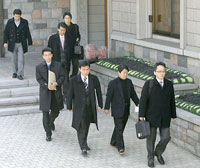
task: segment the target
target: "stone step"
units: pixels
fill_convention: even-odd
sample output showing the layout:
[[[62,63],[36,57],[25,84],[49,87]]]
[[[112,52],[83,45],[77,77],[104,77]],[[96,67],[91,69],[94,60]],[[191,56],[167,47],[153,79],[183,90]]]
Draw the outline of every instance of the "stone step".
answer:
[[[14,106],[26,106],[32,104],[38,104],[39,100],[39,96],[25,96],[23,97],[18,97],[4,98],[0,99],[0,108]]]
[[[33,86],[29,87],[17,88],[4,89],[0,89],[0,98],[10,97],[25,96],[38,95],[39,93],[39,86]]]
[[[12,97],[27,96],[39,95],[39,86],[33,86],[31,87],[16,88],[4,89],[0,89],[0,98]]]
[[[29,105],[31,106],[19,107],[14,107],[4,108],[0,109],[0,117],[6,116],[17,115],[29,114],[33,113],[37,113],[41,112],[39,109],[39,105]]]
[[[38,84],[36,80],[37,79],[31,78],[29,79],[20,80],[16,79],[4,79],[6,80],[2,79],[0,81],[0,89],[4,89],[17,88],[32,86],[37,86]]]

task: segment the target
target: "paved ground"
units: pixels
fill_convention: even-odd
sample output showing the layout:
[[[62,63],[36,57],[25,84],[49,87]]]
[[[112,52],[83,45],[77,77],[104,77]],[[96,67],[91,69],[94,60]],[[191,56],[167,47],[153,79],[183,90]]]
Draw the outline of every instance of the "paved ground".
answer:
[[[25,54],[25,78],[30,78],[35,75],[35,66],[41,62],[42,58],[42,57],[41,53],[32,53],[34,52],[30,53],[30,52]],[[11,79],[12,77],[12,70],[11,61],[10,57],[8,53],[6,53],[6,57],[4,58],[0,58],[0,79]]]
[[[135,134],[134,123],[132,119],[129,120],[124,136],[126,147],[126,153],[124,156],[120,156],[115,148],[112,148],[109,144],[109,142],[113,127],[113,122],[110,116],[106,117],[101,111],[99,114],[99,123],[100,131],[97,131],[94,125],[91,126],[89,134],[88,143],[91,148],[91,150],[87,157],[82,157],[77,141],[76,132],[71,127],[71,120],[72,114],[63,110],[56,122],[56,130],[53,134],[51,142],[45,142],[45,134],[42,127],[41,114],[26,115],[7,117],[0,117],[0,147],[1,145],[0,154],[0,167],[5,168],[86,168],[84,167],[93,168],[110,168],[114,167],[123,168],[146,168],[146,156],[145,141],[136,139]],[[170,143],[164,155],[166,166],[161,166],[156,160],[155,163],[156,167],[161,168],[189,168],[187,167],[196,168],[200,163],[200,159],[178,147],[172,143]]]
[[[45,134],[42,125],[42,113],[16,116],[0,117],[0,168],[86,168],[134,168],[146,168],[147,164],[145,144],[145,140],[137,140],[135,134],[134,122],[130,117],[124,135],[126,149],[126,153],[124,156],[120,156],[115,148],[112,148],[109,144],[110,139],[113,128],[113,121],[110,116],[106,117],[103,112],[98,113],[100,131],[97,131],[94,125],[91,126],[89,134],[88,143],[91,148],[91,150],[87,157],[82,157],[77,141],[77,139],[75,130],[71,128],[72,113],[63,110],[56,121],[56,130],[53,134],[51,142],[45,142]],[[164,155],[166,165],[162,166],[156,160],[154,165],[158,168],[197,168],[200,164],[200,158],[195,156],[170,142]],[[25,78],[31,78],[35,72],[35,65],[41,61],[41,57],[40,54],[26,54],[25,71]],[[8,57],[4,59],[0,58],[0,80],[11,78],[10,58]]]

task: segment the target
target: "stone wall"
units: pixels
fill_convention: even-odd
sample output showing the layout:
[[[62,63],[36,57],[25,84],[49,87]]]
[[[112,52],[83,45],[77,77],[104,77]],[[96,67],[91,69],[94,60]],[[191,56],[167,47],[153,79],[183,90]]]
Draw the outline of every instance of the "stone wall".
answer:
[[[136,0],[123,0],[125,1],[117,0],[112,0],[112,29],[113,31],[117,31],[124,32],[130,34],[136,34]]]
[[[47,40],[48,36],[57,31],[57,26],[59,22],[63,20],[62,17],[63,13],[70,10],[70,0],[3,0],[4,4],[4,24],[6,24],[8,19],[12,17],[13,13],[12,15],[14,9],[18,8],[22,10],[22,17],[28,20],[31,33],[33,39],[34,45],[29,51],[41,50],[42,47],[47,45]]]
[[[172,121],[170,129],[171,133],[171,141],[179,146],[192,153],[199,157],[200,157],[200,116],[195,115],[191,113],[178,108],[177,109],[177,117],[176,121]],[[97,75],[100,81],[102,91],[104,98],[107,91],[108,83],[113,79],[117,77],[117,72],[109,70],[105,68],[96,65],[92,65],[91,68],[93,74]],[[133,83],[138,96],[140,97],[142,88],[144,83],[137,79],[132,77],[128,77],[132,80]],[[134,113],[134,106],[135,106],[133,102],[131,102],[131,110],[132,112],[130,113],[135,122],[138,120],[138,113]],[[175,89],[176,91],[176,86]]]
[[[97,46],[98,47],[104,46],[105,44],[105,0],[89,0],[88,3],[88,38],[88,42],[89,44],[93,44]]]
[[[187,46],[194,47],[196,47],[200,49],[200,16],[200,5],[199,0],[187,0],[187,11],[186,26],[187,32]]]

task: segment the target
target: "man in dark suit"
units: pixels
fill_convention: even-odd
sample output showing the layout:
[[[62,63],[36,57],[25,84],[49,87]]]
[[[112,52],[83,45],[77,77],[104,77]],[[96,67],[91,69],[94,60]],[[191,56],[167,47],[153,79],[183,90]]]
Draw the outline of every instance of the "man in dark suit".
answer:
[[[64,22],[62,22],[58,24],[58,32],[55,34],[51,35],[48,41],[48,48],[49,46],[52,50],[53,54],[53,61],[56,61],[61,62],[62,66],[63,66],[65,79],[63,83],[63,97],[65,104],[66,102],[67,92],[69,80],[70,65],[71,57],[70,59],[69,42],[66,40],[65,35],[66,31],[66,27]]]
[[[63,18],[66,26],[66,32],[65,36],[70,45],[70,54],[72,62],[72,73],[71,77],[75,76],[76,74],[77,76],[78,70],[78,66],[79,64],[77,56],[74,52],[74,45],[75,47],[76,43],[79,43],[81,38],[79,30],[79,26],[78,25],[71,22],[72,16],[70,12],[66,12],[63,14]]]
[[[111,108],[112,116],[114,117],[114,121],[115,127],[112,136],[110,144],[115,147],[117,147],[118,151],[120,154],[124,154],[125,147],[124,145],[123,134],[130,112],[130,98],[133,100],[136,106],[139,104],[139,100],[134,88],[133,84],[131,80],[127,78],[129,70],[127,66],[123,65],[119,65],[118,70],[118,78],[116,78],[109,83],[106,96],[106,100],[104,110],[107,116],[108,112],[109,114],[110,105],[111,103]]]
[[[95,123],[98,130],[97,115],[97,111],[100,111],[103,106],[101,89],[100,84],[98,78],[94,75],[90,74],[90,66],[89,62],[84,60],[85,61],[79,61],[79,68],[80,74],[77,75],[72,78],[71,77],[70,84],[68,93],[67,104],[67,108],[69,112],[73,112],[73,116],[72,127],[76,129],[79,143],[83,155],[86,155],[88,150],[90,150],[87,143],[87,139],[90,123]],[[96,95],[97,97],[98,105],[98,109],[96,106]]]
[[[150,134],[151,134],[147,139],[146,144],[147,142],[148,162],[148,166],[150,167],[154,167],[154,156],[156,156],[158,160],[159,163],[163,165],[165,162],[162,156],[162,155],[165,150],[167,145],[170,140],[170,130],[169,128],[171,119],[175,120],[176,116],[176,111],[174,94],[174,90],[172,82],[166,79],[165,76],[166,71],[165,69],[166,67],[164,63],[160,62],[159,62],[155,64],[154,68],[154,72],[155,78],[151,80],[146,81],[143,87],[140,100],[139,107],[139,114],[140,120],[146,120],[150,122]],[[157,144],[155,149],[155,143],[157,131],[157,128],[159,128],[160,134],[160,140],[158,144]]]
[[[8,46],[8,51],[10,51],[11,57],[12,58],[13,78],[17,78],[21,80],[23,80],[24,72],[24,52],[25,54],[28,50],[28,46],[32,45],[32,40],[27,20],[22,18],[21,15],[21,10],[19,9],[15,9],[13,12],[13,18],[8,20],[8,21],[5,28],[4,35],[4,41],[3,39],[4,44],[4,48],[7,48]],[[28,45],[27,43],[28,40]]]
[[[60,63],[55,61],[52,61],[52,57],[53,57],[51,48],[44,48],[42,51],[42,55],[44,60],[43,62],[36,66],[36,79],[40,85],[40,110],[42,110],[43,114],[43,125],[46,132],[46,140],[51,142],[52,130],[54,131],[55,129],[54,121],[55,121],[59,114],[59,110],[62,110],[64,106],[63,107],[62,91],[61,87],[64,80],[63,68],[62,67]],[[48,70],[49,70],[55,73],[56,78],[56,82],[54,82],[50,84],[48,84]]]

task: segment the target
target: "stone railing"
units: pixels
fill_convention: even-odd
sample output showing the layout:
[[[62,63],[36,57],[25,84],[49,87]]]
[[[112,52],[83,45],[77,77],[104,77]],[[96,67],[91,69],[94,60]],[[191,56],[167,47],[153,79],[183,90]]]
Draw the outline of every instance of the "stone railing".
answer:
[[[171,137],[172,142],[173,142],[179,146],[180,146],[194,154],[199,157],[200,157],[200,116],[195,115],[191,113],[178,108],[177,109],[177,117],[176,121],[172,121],[171,124]],[[96,75],[97,75],[100,81],[103,95],[105,96],[107,89],[108,83],[113,79],[117,77],[117,72],[98,66],[94,64],[95,65],[91,65],[91,72]],[[174,85],[175,92],[183,92],[193,90],[197,88],[194,84],[182,84],[180,85]],[[138,96],[140,96],[142,88],[144,84],[144,81],[128,76],[132,80],[135,87],[136,93],[137,91]],[[132,105],[132,111],[131,116],[136,122],[138,119],[138,113],[134,113],[134,105],[132,102],[131,107]]]

